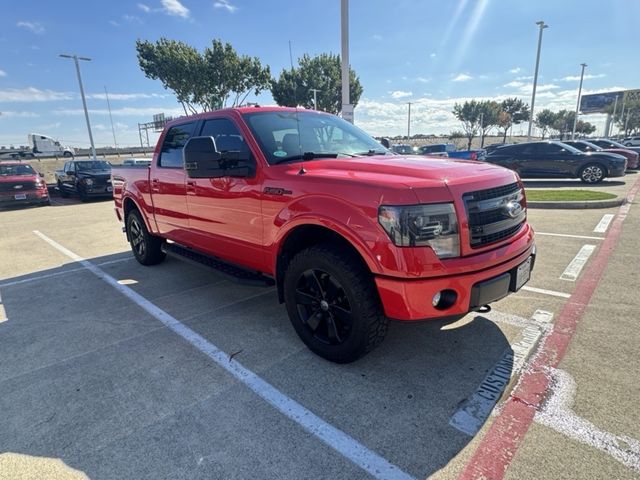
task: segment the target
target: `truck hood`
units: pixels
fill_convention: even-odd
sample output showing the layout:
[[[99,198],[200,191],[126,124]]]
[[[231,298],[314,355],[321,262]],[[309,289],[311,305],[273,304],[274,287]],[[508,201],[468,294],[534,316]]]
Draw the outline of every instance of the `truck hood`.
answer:
[[[111,170],[90,170],[86,171],[81,171],[77,172],[77,176],[80,177],[84,178],[89,177],[110,177],[111,174]]]
[[[320,159],[296,164],[297,169],[304,167],[307,175],[314,177],[324,177],[332,181],[343,179],[349,182],[361,182],[375,185],[381,188],[409,188],[414,189],[420,202],[439,201],[446,195],[450,200],[452,191],[470,191],[483,188],[482,184],[502,185],[518,181],[515,173],[502,167],[484,162],[424,156],[377,155],[364,157],[329,159]]]

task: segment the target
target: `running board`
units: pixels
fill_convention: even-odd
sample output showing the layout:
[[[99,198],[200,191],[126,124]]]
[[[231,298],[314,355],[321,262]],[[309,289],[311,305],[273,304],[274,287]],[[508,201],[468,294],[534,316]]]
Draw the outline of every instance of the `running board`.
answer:
[[[174,243],[164,243],[162,249],[167,255],[195,265],[212,269],[226,277],[231,281],[245,285],[258,286],[262,286],[266,287],[275,285],[275,281],[271,278],[264,275],[259,272],[253,271],[224,261],[218,258],[201,253]]]

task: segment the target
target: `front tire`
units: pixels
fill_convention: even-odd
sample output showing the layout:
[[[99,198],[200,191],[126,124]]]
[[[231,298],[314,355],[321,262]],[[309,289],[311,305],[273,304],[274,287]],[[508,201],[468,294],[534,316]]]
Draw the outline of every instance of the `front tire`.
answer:
[[[59,179],[57,183],[57,184],[60,195],[63,198],[68,198],[69,196],[68,192],[66,192],[62,183]]]
[[[63,157],[69,158],[74,156],[73,155],[71,152],[66,151],[63,153]]]
[[[602,182],[606,176],[606,171],[605,167],[600,164],[588,164],[582,168],[579,174],[580,180],[584,183],[593,184]]]
[[[292,259],[287,268],[284,279],[284,297],[289,317],[296,332],[309,349],[318,355],[330,361],[338,363],[347,363],[352,362],[365,355],[381,343],[387,333],[388,319],[384,316],[371,274],[361,260],[353,253],[329,244],[323,244],[311,247],[300,252]]]
[[[140,213],[136,210],[132,210],[127,216],[126,222],[127,234],[134,256],[139,263],[143,265],[154,265],[160,263],[165,259],[166,255],[162,250],[163,239],[152,235],[148,231]]]

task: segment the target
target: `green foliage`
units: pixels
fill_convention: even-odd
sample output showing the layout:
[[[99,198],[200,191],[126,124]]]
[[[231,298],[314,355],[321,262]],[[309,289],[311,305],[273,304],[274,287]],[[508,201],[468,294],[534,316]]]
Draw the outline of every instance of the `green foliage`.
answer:
[[[573,130],[573,126],[575,118],[575,112],[563,109],[558,112],[553,112],[547,108],[537,114],[536,119],[536,123],[542,130],[543,136],[543,140],[548,132],[554,132],[562,141],[565,137],[569,138]],[[576,123],[576,133],[588,135],[596,131],[596,127],[588,122],[580,120]]]
[[[472,99],[471,101],[466,101],[462,104],[455,104],[452,112],[456,118],[462,122],[462,126],[465,136],[468,141],[468,145],[467,149],[470,149],[473,138],[477,135],[480,127],[480,114],[482,110],[481,103]]]
[[[500,103],[500,111],[498,119],[497,126],[503,130],[503,143],[506,142],[506,138],[508,131],[514,123],[516,125],[529,120],[530,116],[530,113],[528,104],[517,98],[507,98]]]
[[[271,79],[271,93],[277,104],[281,106],[303,106],[307,108],[314,108],[338,115],[342,108],[341,85],[341,67],[340,56],[327,53],[312,57],[306,54],[298,60],[298,68],[282,70],[278,79]],[[350,69],[350,102],[356,106],[362,94],[363,89],[354,70]],[[313,94],[312,89],[317,89],[317,107],[313,105]]]
[[[498,125],[498,123],[501,111],[501,106],[495,101],[481,101],[479,105],[481,115],[479,128],[481,137],[481,149],[484,145],[484,139],[486,135],[490,130]]]
[[[624,112],[620,100],[618,103],[614,120],[615,123],[618,128],[623,131],[625,136],[634,135],[640,132],[640,97],[637,96],[624,99]],[[607,113],[613,114],[613,103],[606,108]]]
[[[258,57],[240,56],[229,43],[223,43],[219,40],[213,40],[211,47],[206,48],[202,54],[192,47],[182,42],[162,38],[155,43],[139,40],[135,43],[140,67],[148,78],[160,80],[165,88],[173,91],[186,112],[197,113],[199,107],[204,111],[217,109],[228,105],[237,106],[243,103],[251,92],[258,94],[269,87],[271,75],[268,66],[263,68]]]
[[[542,138],[543,140],[553,127],[556,120],[556,114],[549,109],[542,109],[536,116],[536,123],[538,127],[542,130]]]

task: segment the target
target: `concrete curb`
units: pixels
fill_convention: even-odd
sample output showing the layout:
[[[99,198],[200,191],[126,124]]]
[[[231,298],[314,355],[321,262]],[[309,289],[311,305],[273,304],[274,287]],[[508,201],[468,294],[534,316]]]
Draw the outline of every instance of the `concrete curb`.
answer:
[[[611,208],[620,206],[627,202],[627,197],[616,197],[618,198],[608,200],[588,201],[563,202],[559,201],[527,201],[527,207],[534,209],[588,209]]]

